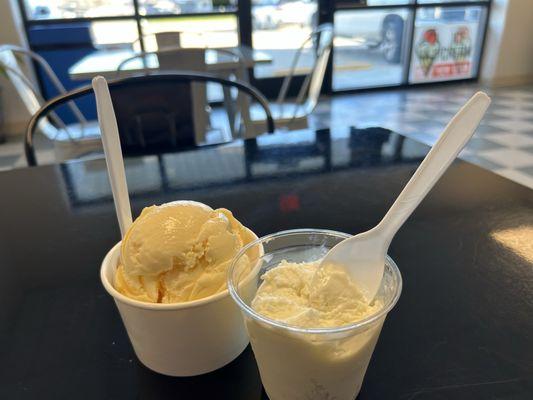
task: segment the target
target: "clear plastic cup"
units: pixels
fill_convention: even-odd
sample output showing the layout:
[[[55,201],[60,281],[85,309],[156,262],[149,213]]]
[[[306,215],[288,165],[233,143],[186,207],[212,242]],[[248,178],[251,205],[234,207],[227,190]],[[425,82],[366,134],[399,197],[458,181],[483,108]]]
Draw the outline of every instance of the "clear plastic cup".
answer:
[[[300,263],[319,260],[335,245],[352,235],[327,230],[301,229],[281,232],[269,235],[259,239],[244,247],[234,260],[228,274],[228,286],[230,294],[241,309],[254,354],[256,358],[264,388],[271,400],[354,399],[360,391],[364,376],[387,313],[394,307],[401,293],[402,283],[400,272],[392,259],[387,256],[383,282],[377,296],[384,304],[380,310],[364,319],[352,324],[334,328],[301,328],[268,318],[259,314],[252,309],[251,304],[256,292],[262,281],[261,276],[270,269],[276,266],[283,260]],[[255,285],[236,285],[242,265],[239,261],[246,253],[250,263],[257,264],[254,270],[256,274],[251,280]],[[260,247],[264,252],[257,252]]]

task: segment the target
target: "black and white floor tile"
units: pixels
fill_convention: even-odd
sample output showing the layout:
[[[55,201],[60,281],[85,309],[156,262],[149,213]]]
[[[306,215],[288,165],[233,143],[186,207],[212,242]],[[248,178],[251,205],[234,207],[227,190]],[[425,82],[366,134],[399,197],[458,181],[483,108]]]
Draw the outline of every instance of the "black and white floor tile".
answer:
[[[351,124],[362,127],[376,125],[385,127],[429,145],[433,145],[447,123],[472,94],[481,88],[477,85],[466,85],[419,89],[401,90],[335,97],[319,104],[316,124]],[[460,156],[464,160],[471,162],[524,185],[533,188],[533,85],[508,88],[484,89],[492,98],[491,106],[474,136]]]

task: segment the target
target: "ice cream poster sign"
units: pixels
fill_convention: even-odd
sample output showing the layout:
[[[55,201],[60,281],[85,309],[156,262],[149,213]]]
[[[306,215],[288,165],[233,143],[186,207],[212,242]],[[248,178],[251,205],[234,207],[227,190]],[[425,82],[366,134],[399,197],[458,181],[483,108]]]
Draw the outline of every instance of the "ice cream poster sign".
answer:
[[[411,62],[410,81],[423,82],[467,78],[472,77],[474,73],[473,69],[477,31],[477,24],[462,23],[437,26],[420,26],[415,29],[414,39]]]

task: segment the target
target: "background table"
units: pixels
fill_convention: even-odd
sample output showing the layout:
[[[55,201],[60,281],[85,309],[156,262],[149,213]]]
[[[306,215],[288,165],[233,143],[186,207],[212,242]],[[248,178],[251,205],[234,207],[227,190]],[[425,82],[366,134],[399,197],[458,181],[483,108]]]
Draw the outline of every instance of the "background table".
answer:
[[[92,79],[94,76],[99,75],[112,79],[117,77],[117,69],[122,62],[138,54],[134,49],[121,49],[119,50],[100,50],[92,53],[84,57],[72,66],[69,70],[69,75],[72,80],[81,80]],[[208,72],[217,72],[232,71],[239,66],[239,61],[227,54],[217,52],[216,49],[206,49],[205,60]],[[146,56],[144,60],[140,58],[127,63],[124,67],[122,76],[127,73],[132,74],[158,69],[159,65],[157,55],[152,54]],[[272,62],[272,57],[267,53],[252,49],[248,46],[240,46],[236,48],[241,52],[245,66],[251,68],[256,64],[267,64]]]
[[[399,302],[386,321],[363,386],[359,399],[466,399],[531,399],[533,394],[533,191],[468,163],[457,161],[399,232],[390,250],[402,273],[405,285]],[[229,366],[196,378],[170,378],[153,373],[138,363],[112,300],[102,288],[98,277],[100,261],[119,236],[103,160],[95,160],[0,173],[2,225],[0,236],[0,340],[0,399],[265,399],[252,352],[249,348]],[[178,199],[191,199],[232,210],[237,218],[259,235],[291,228],[314,227],[357,233],[376,225],[427,151],[426,147],[381,129],[367,130],[345,130],[281,134],[214,148],[150,158],[126,160],[134,215],[147,205]]]
[[[103,76],[108,79],[114,79],[137,75],[159,69],[159,63],[157,54],[151,54],[134,59],[122,66],[119,74],[118,69],[122,62],[141,53],[131,49],[122,49],[120,50],[99,50],[84,57],[69,69],[69,75],[72,80],[87,80],[99,75]],[[233,75],[240,80],[248,83],[248,73],[243,68],[252,68],[257,64],[267,64],[273,61],[271,56],[267,53],[256,50],[244,45],[228,49],[242,55],[241,59],[235,56],[212,49],[205,49],[205,67],[208,72],[227,78]],[[228,116],[232,136],[237,137],[239,133],[235,130],[236,120],[239,113],[245,126],[245,137],[252,136],[253,128],[250,113],[250,97],[239,92],[234,102],[232,98],[230,88],[222,86],[224,101],[224,106]],[[196,88],[196,93],[193,97],[194,113],[198,126],[195,127],[195,135],[197,143],[202,143],[205,139],[205,133],[209,118],[205,111],[207,98],[199,101],[196,97],[204,99],[200,89]],[[174,69],[179,70],[179,63],[176,64]],[[203,70],[203,66],[198,66],[199,70]]]

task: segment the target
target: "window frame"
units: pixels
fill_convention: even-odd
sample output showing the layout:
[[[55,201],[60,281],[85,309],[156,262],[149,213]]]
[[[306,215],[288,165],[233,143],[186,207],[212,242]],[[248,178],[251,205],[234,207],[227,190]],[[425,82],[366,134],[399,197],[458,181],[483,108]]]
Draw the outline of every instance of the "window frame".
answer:
[[[329,60],[322,90],[322,94],[347,93],[376,90],[387,88],[401,88],[478,81],[480,75],[481,63],[484,54],[488,23],[490,16],[492,0],[454,0],[444,3],[436,1],[421,4],[418,0],[413,0],[407,4],[385,5],[367,5],[365,0],[317,0],[318,6],[318,23],[334,22],[335,11],[352,10],[404,9],[409,11],[406,32],[408,41],[405,45],[405,58],[402,62],[403,73],[401,83],[373,87],[338,89],[333,91],[333,62],[335,51],[334,46]],[[415,83],[409,82],[410,69],[413,46],[413,36],[415,28],[417,11],[422,8],[443,7],[472,7],[479,6],[485,9],[484,19],[480,19],[479,24],[481,31],[481,45],[475,65],[476,69],[472,77],[463,79],[458,79],[435,82],[425,82]],[[133,15],[73,18],[35,19],[28,18],[25,0],[17,0],[23,21],[24,28],[27,36],[31,27],[37,25],[47,25],[83,22],[123,20],[135,20],[141,49],[145,50],[145,44],[142,19],[175,18],[185,18],[197,16],[222,15],[234,15],[237,20],[237,32],[239,45],[253,46],[252,37],[252,0],[237,0],[235,10],[209,12],[174,14],[170,13],[149,15],[141,15],[139,11],[139,0],[132,0],[134,11]],[[256,78],[252,67],[250,71],[250,83],[262,91],[268,97],[275,98],[284,77]],[[296,91],[303,80],[303,76],[295,76],[289,95]]]

